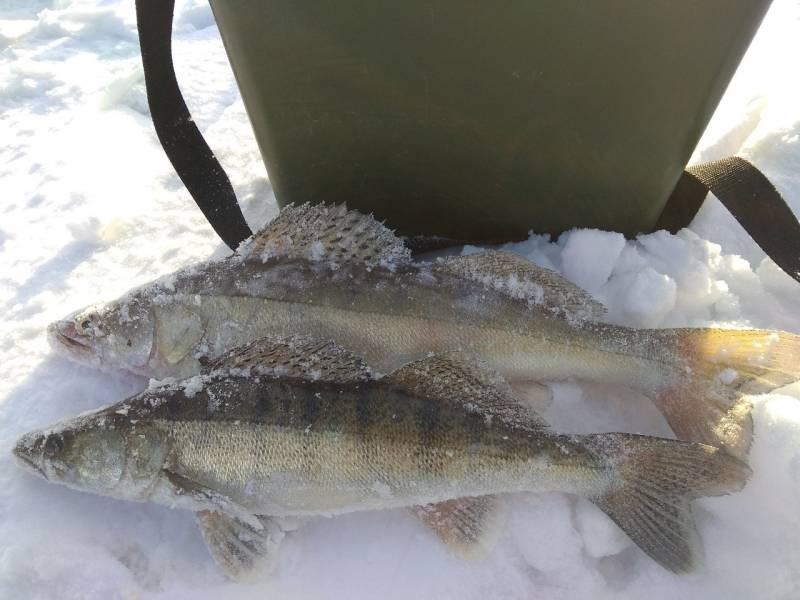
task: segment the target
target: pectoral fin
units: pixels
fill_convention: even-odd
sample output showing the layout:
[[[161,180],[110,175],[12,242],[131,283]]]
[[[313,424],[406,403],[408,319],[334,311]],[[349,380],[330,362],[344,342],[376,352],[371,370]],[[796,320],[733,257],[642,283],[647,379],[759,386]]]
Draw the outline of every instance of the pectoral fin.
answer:
[[[500,500],[495,496],[488,496],[460,498],[439,503],[412,507],[411,511],[460,557],[469,560],[475,560],[483,557],[489,552],[496,542],[503,525],[503,513]]]
[[[256,528],[240,520],[215,511],[201,511],[194,514],[208,549],[217,565],[232,579],[238,581],[251,580],[266,573],[273,566],[277,550],[285,534],[276,520],[265,516],[257,516],[260,527]]]
[[[205,506],[211,506],[215,510],[219,511],[239,520],[256,529],[262,527],[259,518],[250,511],[229,498],[225,495],[198,482],[169,470],[165,469],[162,472],[174,489],[176,494],[193,498]]]

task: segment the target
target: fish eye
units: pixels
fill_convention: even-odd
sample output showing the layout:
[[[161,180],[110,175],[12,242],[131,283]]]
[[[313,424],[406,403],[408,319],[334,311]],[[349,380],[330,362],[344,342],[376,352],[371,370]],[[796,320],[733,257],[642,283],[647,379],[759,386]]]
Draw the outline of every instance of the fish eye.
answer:
[[[43,448],[45,456],[52,458],[58,455],[64,448],[64,440],[60,434],[52,433],[47,436]]]
[[[80,335],[101,337],[104,333],[99,324],[97,316],[94,314],[90,314],[86,315],[81,315],[75,318],[75,329]]]
[[[92,326],[92,322],[90,318],[83,316],[85,317],[78,317],[75,322],[78,333],[82,334],[86,334],[90,333],[90,329]]]

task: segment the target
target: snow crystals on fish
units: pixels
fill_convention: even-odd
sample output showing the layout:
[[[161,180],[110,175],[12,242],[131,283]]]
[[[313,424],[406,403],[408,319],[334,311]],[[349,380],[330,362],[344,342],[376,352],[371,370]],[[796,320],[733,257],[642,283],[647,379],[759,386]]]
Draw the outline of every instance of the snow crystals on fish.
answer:
[[[183,381],[182,386],[185,395],[190,398],[195,396],[199,392],[203,390],[207,378],[202,375],[197,375]]]
[[[584,321],[601,320],[607,310],[587,293],[551,270],[541,267],[517,254],[503,251],[489,251],[469,254],[461,257],[440,259],[434,266],[434,270],[451,274],[471,280],[527,303],[532,308],[548,311],[561,316],[577,326]]]

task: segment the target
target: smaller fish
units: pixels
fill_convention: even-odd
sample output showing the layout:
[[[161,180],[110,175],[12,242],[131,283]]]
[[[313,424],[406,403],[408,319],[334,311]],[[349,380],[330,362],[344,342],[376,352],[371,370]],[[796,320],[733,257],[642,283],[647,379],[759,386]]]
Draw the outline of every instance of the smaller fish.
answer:
[[[702,554],[690,507],[693,498],[725,494],[742,489],[751,472],[742,461],[710,445],[628,434],[562,435],[552,432],[538,415],[518,401],[505,379],[460,353],[430,356],[408,364],[377,380],[359,358],[333,343],[301,337],[262,339],[232,350],[207,365],[205,374],[145,391],[119,403],[25,434],[13,450],[23,466],[51,482],[120,499],[151,502],[194,511],[208,548],[218,565],[233,579],[249,579],[272,564],[289,519],[405,506],[462,557],[477,558],[489,551],[499,529],[503,493],[558,491],[585,496],[617,523],[643,551],[668,570],[681,574],[697,567]]]

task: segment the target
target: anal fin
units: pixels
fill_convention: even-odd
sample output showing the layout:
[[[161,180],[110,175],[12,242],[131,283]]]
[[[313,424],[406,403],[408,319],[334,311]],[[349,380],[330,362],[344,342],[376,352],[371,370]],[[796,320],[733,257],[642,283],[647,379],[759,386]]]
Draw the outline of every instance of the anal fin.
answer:
[[[484,557],[495,544],[502,528],[503,514],[500,500],[495,495],[476,497],[465,497],[428,505],[411,507],[410,511],[432,530],[436,535],[460,557],[469,560],[475,560]]]
[[[207,547],[214,560],[228,577],[236,581],[252,580],[267,573],[274,564],[274,559],[278,548],[284,536],[284,532],[275,520],[265,516],[257,516],[261,528],[256,528],[240,520],[215,511],[206,510],[195,513],[195,517]]]

